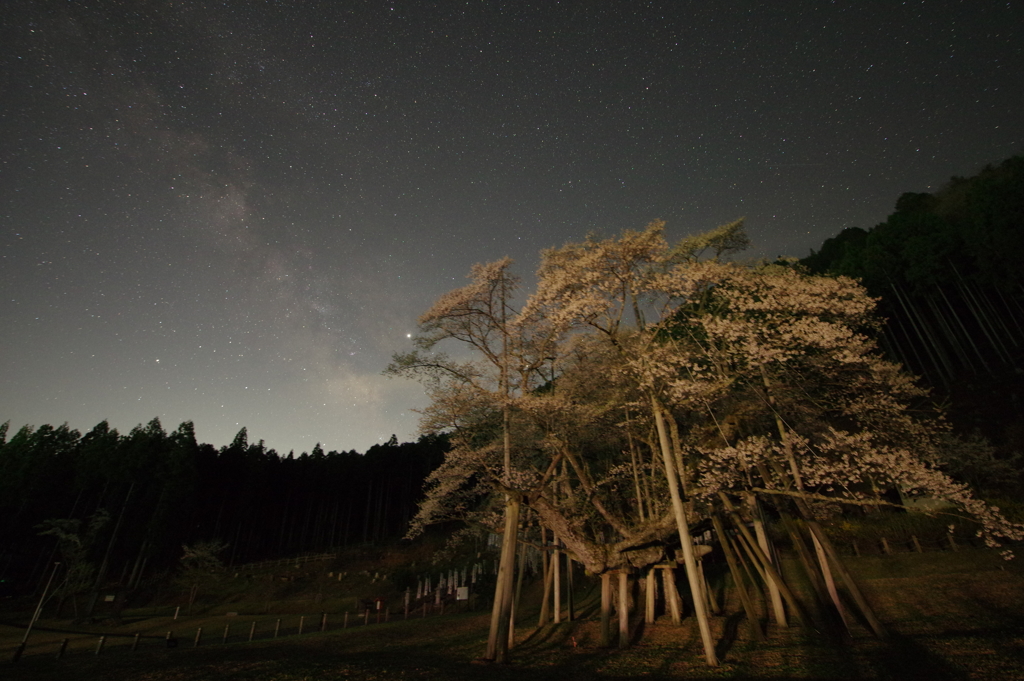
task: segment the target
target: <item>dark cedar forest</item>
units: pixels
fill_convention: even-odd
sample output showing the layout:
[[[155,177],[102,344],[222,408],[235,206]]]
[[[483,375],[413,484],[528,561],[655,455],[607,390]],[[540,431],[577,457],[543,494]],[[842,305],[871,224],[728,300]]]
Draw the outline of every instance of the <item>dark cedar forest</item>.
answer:
[[[0,575],[8,592],[34,590],[58,551],[82,572],[67,585],[84,594],[104,583],[117,583],[130,590],[151,579],[172,574],[182,556],[182,546],[215,541],[228,545],[220,557],[230,564],[325,551],[352,544],[395,541],[407,533],[423,498],[424,480],[443,463],[451,445],[446,434],[423,435],[416,443],[387,442],[363,453],[327,451],[283,455],[251,441],[244,427],[230,445],[219,448],[197,442],[190,421],[169,432],[157,419],[121,434],[103,422],[84,434],[62,424],[0,428]],[[843,275],[859,279],[878,303],[883,322],[878,341],[888,359],[902,364],[933,392],[916,406],[924,412],[941,403],[965,446],[938,465],[956,480],[970,483],[981,497],[1018,501],[1024,446],[1024,291],[1020,265],[1024,260],[1024,157],[1015,157],[968,178],[954,178],[936,194],[903,194],[888,220],[870,229],[848,228],[799,263],[783,263],[816,275]]]

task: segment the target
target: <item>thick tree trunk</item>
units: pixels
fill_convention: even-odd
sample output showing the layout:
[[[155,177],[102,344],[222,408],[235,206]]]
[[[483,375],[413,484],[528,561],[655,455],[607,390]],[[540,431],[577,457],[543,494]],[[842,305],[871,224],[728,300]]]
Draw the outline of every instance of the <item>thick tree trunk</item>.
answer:
[[[512,607],[514,562],[516,550],[520,504],[519,499],[509,496],[506,506],[505,530],[492,610],[491,625],[485,659],[503,663],[508,663],[508,634]]]

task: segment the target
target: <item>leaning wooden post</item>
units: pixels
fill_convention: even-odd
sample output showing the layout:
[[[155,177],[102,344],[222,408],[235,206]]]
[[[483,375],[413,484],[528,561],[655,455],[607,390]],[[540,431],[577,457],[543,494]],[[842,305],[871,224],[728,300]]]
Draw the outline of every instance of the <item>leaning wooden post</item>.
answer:
[[[755,495],[751,494],[746,498],[754,521],[755,534],[759,545],[769,561],[774,561],[773,551],[764,527],[762,509]],[[784,606],[778,587],[773,581],[768,581],[768,591],[776,623],[783,627],[789,627]]]
[[[836,553],[831,543],[817,522],[812,520],[807,520],[807,525],[812,534],[818,541],[835,568],[858,608],[864,616],[872,630],[878,638],[883,639],[887,638],[887,632],[875,615],[855,582]]]
[[[700,581],[702,593],[705,599],[705,602],[709,610],[715,615],[719,615],[721,611],[716,600],[713,595],[705,573],[703,569],[703,561],[701,557],[697,561],[698,569],[700,576]]]
[[[200,643],[201,643],[202,627],[198,627],[194,641],[194,647],[199,647]]]
[[[62,658],[66,651],[69,642],[69,638],[63,638],[57,652],[56,657],[58,659]]]
[[[823,548],[818,539],[812,534],[811,536],[821,569],[821,573],[823,577],[829,596],[833,603],[848,634],[852,633],[850,629],[850,625],[845,607],[840,598],[830,569],[828,560]],[[882,540],[884,545],[885,540],[883,536]]]
[[[132,651],[136,651],[138,648],[138,646],[141,634],[140,632],[136,632],[135,636],[134,637],[131,649]]]
[[[327,625],[327,614],[325,611],[322,615],[320,629],[321,633],[322,632],[326,631]]]
[[[224,630],[224,632],[222,638],[222,644],[226,644],[229,634],[230,624],[226,624]]]
[[[611,645],[611,575],[607,572],[601,573],[601,647],[607,647]]]
[[[743,582],[742,575],[737,564],[729,539],[726,534],[722,523],[716,512],[711,517],[715,531],[719,538],[727,563],[746,615],[748,621],[757,641],[762,642],[766,640],[752,602]]]
[[[756,567],[777,584],[781,594],[791,608],[797,612],[805,622],[810,623],[810,619],[789,588],[775,569],[771,562],[767,559],[743,522],[732,503],[724,492],[719,492],[719,496],[723,503],[733,522],[751,553],[757,564]]]
[[[253,640],[257,624],[257,622],[253,621],[251,625],[250,632],[249,631],[248,641],[250,642]]]
[[[699,583],[699,577],[685,509],[679,490],[679,482],[661,404],[652,394],[652,407],[655,417],[664,467],[685,564],[690,589],[694,604],[695,616],[698,622],[707,663],[711,666],[718,666],[718,660]]]
[[[812,585],[819,604],[823,606],[827,604],[828,598],[824,584],[819,570],[815,568],[810,552],[797,526],[788,513],[780,510],[780,515],[783,524],[798,555],[805,572]]]
[[[305,615],[302,616],[300,616],[300,618],[298,626],[298,635],[302,635],[303,631]]]

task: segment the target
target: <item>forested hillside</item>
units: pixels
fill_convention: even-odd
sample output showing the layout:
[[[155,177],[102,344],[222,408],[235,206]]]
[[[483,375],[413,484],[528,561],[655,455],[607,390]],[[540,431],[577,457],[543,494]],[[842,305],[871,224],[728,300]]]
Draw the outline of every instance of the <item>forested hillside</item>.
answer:
[[[950,402],[950,417],[965,431],[981,431],[998,445],[1005,459],[1024,451],[1024,290],[1024,157],[1016,156],[967,178],[954,178],[936,193],[905,193],[897,200],[895,212],[884,222],[868,230],[853,227],[824,242],[821,249],[801,262],[813,273],[842,274],[860,279],[871,295],[880,298],[879,311],[886,322],[881,343],[887,354],[920,376]]]
[[[219,558],[230,564],[309,552],[319,552],[353,543],[401,537],[416,509],[425,476],[438,465],[448,446],[443,436],[422,437],[418,442],[398,444],[395,438],[364,453],[325,451],[318,445],[309,453],[281,455],[259,443],[249,443],[244,427],[228,447],[197,443],[191,421],[168,433],[156,419],[123,435],[102,422],[84,435],[66,426],[26,426],[11,434],[7,423],[0,427],[0,577],[9,585],[34,585],[53,559],[80,563],[86,574],[77,577],[83,587],[110,579],[132,588],[150,576],[172,568],[182,556],[182,544],[217,541],[228,545]]]

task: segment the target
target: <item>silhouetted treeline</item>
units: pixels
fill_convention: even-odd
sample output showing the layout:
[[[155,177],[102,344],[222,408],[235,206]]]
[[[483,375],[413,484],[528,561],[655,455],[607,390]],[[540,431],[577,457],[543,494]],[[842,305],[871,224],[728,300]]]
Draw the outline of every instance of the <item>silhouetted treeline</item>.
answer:
[[[882,343],[889,355],[953,400],[953,416],[969,427],[979,428],[1018,451],[1024,444],[1024,426],[1021,422],[1024,358],[1024,157],[1016,156],[967,178],[954,178],[936,193],[905,193],[897,200],[895,212],[884,222],[869,230],[853,227],[824,242],[821,249],[802,261],[812,272],[840,274],[860,278],[871,294],[880,298],[880,309],[887,322]]]
[[[230,545],[220,558],[234,564],[401,537],[420,500],[424,478],[440,463],[448,446],[444,437],[421,437],[418,442],[398,444],[395,438],[364,453],[324,451],[318,444],[311,453],[282,456],[260,443],[250,444],[244,427],[230,445],[220,448],[197,442],[191,421],[168,434],[156,419],[123,436],[103,422],[84,435],[64,426],[24,427],[11,434],[6,423],[0,427],[0,577],[10,583],[36,580],[60,556],[54,536],[40,536],[40,523],[53,519],[71,519],[82,531],[70,543],[82,542],[95,571],[92,579],[134,587],[147,576],[171,568],[182,555],[182,545],[217,539]],[[107,518],[96,533],[85,531],[93,520]]]

